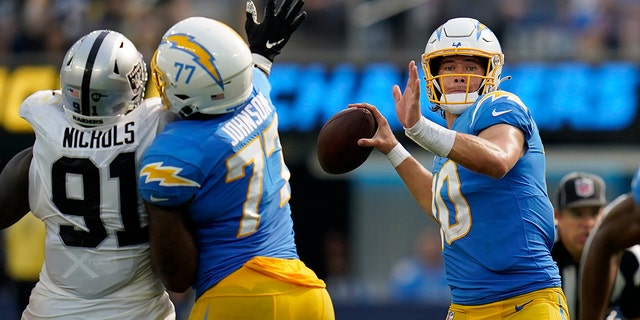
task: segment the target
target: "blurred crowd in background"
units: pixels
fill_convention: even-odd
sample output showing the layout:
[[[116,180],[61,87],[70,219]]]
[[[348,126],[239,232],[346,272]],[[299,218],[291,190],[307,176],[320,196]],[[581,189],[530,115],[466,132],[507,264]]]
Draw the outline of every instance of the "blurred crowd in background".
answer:
[[[336,61],[340,59],[368,60],[373,59],[390,59],[402,62],[419,56],[430,33],[441,23],[454,16],[471,16],[488,25],[501,40],[507,61],[577,59],[597,62],[606,59],[640,60],[640,1],[634,0],[490,0],[484,1],[454,0],[305,0],[308,17],[283,55],[283,59]],[[121,32],[130,37],[146,57],[150,57],[160,37],[169,26],[185,17],[195,15],[211,17],[226,22],[244,35],[244,2],[239,0],[0,0],[0,56],[14,53],[24,57],[33,54],[47,53],[54,59],[65,52],[78,37],[93,29],[106,28]],[[254,0],[260,9],[264,7],[260,0]]]
[[[607,60],[624,60],[640,62],[640,0],[488,0],[484,1],[462,0],[304,0],[308,17],[280,57],[280,61],[317,62],[335,64],[346,61],[358,62],[385,61],[394,62],[404,67],[410,59],[419,60],[427,38],[436,27],[452,17],[465,16],[477,18],[493,30],[501,41],[507,64],[520,61],[555,61],[578,60],[596,63]],[[38,62],[57,66],[70,45],[83,35],[94,29],[111,29],[123,33],[133,41],[148,61],[165,31],[176,22],[188,16],[205,16],[220,20],[232,26],[244,37],[244,0],[0,0],[0,66],[13,66]],[[426,302],[447,303],[429,296],[441,297],[447,288],[442,286],[442,262],[437,258],[428,258],[435,248],[421,246],[422,235],[416,235],[415,254],[399,261],[389,272],[389,300],[422,297]],[[334,299],[339,303],[350,300],[370,300],[368,285],[350,273],[349,239],[344,233],[326,235],[325,257],[327,266],[326,279]],[[3,292],[0,285],[0,311],[4,300],[15,293]],[[264,8],[264,0],[254,0],[259,8]],[[190,299],[190,296],[175,296],[174,299]],[[438,232],[430,230],[430,237]],[[425,269],[421,271],[420,266],[424,263]]]

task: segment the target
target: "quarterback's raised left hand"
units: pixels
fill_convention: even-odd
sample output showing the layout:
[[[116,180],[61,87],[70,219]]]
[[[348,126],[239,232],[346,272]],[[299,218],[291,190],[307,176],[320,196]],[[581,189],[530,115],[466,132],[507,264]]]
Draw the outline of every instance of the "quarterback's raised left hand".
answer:
[[[245,30],[247,34],[250,49],[252,53],[261,55],[273,62],[274,58],[279,54],[291,36],[303,21],[306,17],[307,13],[302,10],[303,0],[285,0],[276,12],[275,5],[276,0],[267,0],[263,22],[259,23],[256,8],[252,0],[248,0],[246,4],[246,15]],[[292,6],[292,1],[296,2]]]

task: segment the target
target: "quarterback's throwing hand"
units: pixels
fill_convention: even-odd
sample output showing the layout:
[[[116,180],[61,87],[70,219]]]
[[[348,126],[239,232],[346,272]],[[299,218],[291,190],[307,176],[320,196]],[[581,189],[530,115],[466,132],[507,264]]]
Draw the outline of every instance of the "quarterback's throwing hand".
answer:
[[[293,33],[305,19],[307,14],[302,8],[304,1],[298,0],[292,5],[293,0],[285,0],[276,12],[275,5],[276,0],[267,0],[263,22],[259,23],[256,8],[252,0],[248,0],[246,4],[246,19],[245,28],[251,52],[263,56],[272,62],[286,44]]]

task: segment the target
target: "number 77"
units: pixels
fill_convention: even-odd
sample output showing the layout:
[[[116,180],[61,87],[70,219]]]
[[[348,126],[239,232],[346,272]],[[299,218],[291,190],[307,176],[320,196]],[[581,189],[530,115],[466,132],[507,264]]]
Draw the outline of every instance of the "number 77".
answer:
[[[187,77],[185,81],[187,85],[190,81],[193,74],[195,70],[195,66],[193,65],[187,65],[182,63],[176,62],[175,61],[174,66],[178,68],[178,71],[176,75],[176,80],[180,80],[180,76],[184,68],[188,73]]]

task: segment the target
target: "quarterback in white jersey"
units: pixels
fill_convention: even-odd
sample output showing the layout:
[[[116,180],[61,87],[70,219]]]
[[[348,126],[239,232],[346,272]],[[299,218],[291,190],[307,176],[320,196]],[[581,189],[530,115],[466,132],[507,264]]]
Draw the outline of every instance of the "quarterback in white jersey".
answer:
[[[148,218],[142,201],[137,192],[138,163],[142,154],[165,124],[176,117],[164,109],[159,97],[142,101],[147,78],[145,64],[132,43],[119,33],[106,30],[97,30],[82,38],[67,53],[61,71],[62,90],[39,91],[27,98],[20,107],[19,113],[32,127],[36,136],[28,173],[29,207],[34,215],[44,221],[46,228],[45,262],[22,319],[175,319],[175,310],[164,287],[151,268],[148,235]]]

